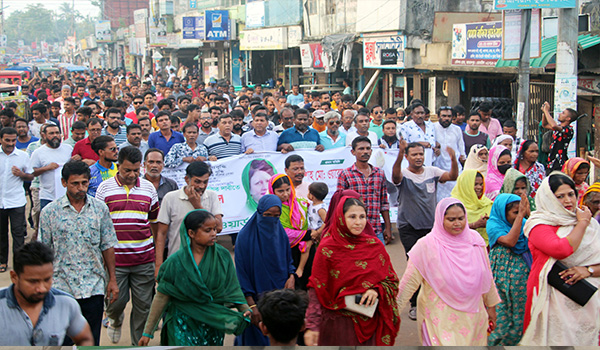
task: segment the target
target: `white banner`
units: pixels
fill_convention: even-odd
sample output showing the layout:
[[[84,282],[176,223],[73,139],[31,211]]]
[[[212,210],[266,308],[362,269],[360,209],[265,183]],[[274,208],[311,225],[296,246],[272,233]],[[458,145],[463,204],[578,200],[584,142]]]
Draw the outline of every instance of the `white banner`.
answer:
[[[253,204],[258,202],[261,196],[268,192],[268,181],[272,175],[285,172],[285,159],[294,153],[303,156],[305,169],[305,182],[325,182],[329,188],[329,193],[325,201],[328,203],[330,198],[336,190],[338,175],[342,170],[351,167],[355,162],[355,158],[351,153],[350,147],[328,150],[323,152],[311,151],[300,151],[284,154],[277,152],[269,152],[229,157],[215,162],[211,162],[212,174],[209,180],[208,189],[216,191],[224,212],[222,234],[238,233],[255,211]],[[397,156],[397,150],[390,150],[374,149],[370,161],[372,165],[383,168],[387,179],[391,179],[392,168]],[[176,181],[180,187],[185,186],[185,169],[189,163],[184,163],[179,168],[173,169],[165,168],[161,174]],[[390,221],[395,222],[397,215],[397,208],[390,208]],[[409,164],[404,159],[402,167],[406,168]]]

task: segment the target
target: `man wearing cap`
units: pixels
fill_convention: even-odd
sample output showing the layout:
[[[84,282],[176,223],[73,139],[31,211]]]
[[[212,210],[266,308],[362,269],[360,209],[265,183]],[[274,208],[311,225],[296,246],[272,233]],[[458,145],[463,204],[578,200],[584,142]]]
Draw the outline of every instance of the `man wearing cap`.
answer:
[[[318,130],[316,131],[320,133],[324,131],[325,131],[326,127],[324,120],[325,113],[322,109],[318,109],[313,112],[312,116],[314,120],[311,126],[312,126],[313,129]]]

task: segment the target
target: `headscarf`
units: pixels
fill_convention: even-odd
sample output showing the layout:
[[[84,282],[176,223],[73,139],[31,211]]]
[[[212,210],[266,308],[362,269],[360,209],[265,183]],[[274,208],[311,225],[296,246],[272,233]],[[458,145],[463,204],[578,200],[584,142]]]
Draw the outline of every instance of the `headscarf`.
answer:
[[[477,313],[482,302],[482,295],[487,293],[491,287],[493,279],[483,238],[475,231],[470,229],[467,221],[462,233],[455,235],[447,232],[444,227],[444,217],[447,209],[452,205],[462,203],[454,198],[445,198],[438,203],[436,210],[434,226],[431,232],[417,242],[408,254],[409,258],[423,277],[431,286],[437,295],[449,306],[457,310],[470,313]]]
[[[596,182],[592,184],[579,199],[579,207],[582,208],[583,208],[583,204],[584,200],[590,193],[595,192],[600,192],[600,182]]]
[[[180,248],[161,265],[157,279],[159,292],[168,296],[170,305],[198,322],[202,322],[215,329],[226,333],[240,335],[249,324],[249,320],[244,317],[241,312],[235,311],[225,306],[225,304],[247,304],[235,274],[235,269],[229,251],[218,244],[207,247],[201,262],[197,265],[193,256],[190,241],[184,219],[180,227]],[[195,210],[187,214],[186,218]],[[169,312],[166,319],[170,317]]]
[[[252,196],[250,190],[251,185],[250,180],[251,182],[250,175],[250,170],[254,164],[260,162],[264,162],[272,168],[271,174],[275,173],[275,168],[272,163],[267,160],[263,159],[255,159],[247,164],[243,171],[242,176],[242,184],[247,195],[247,199],[246,204],[251,211],[255,211],[257,207],[257,203]],[[260,170],[262,169],[257,169]]]
[[[260,199],[256,211],[246,223],[239,233],[236,241],[235,258],[237,274],[244,295],[253,295],[256,301],[256,296],[263,292],[283,288],[290,274],[294,272],[293,262],[288,238],[278,217],[263,217],[264,212],[273,206],[281,209],[281,202],[278,196],[267,194]]]
[[[499,237],[507,235],[514,225],[509,223],[506,217],[506,208],[509,203],[520,202],[521,198],[514,194],[503,193],[503,194],[498,195],[494,201],[490,217],[487,222],[487,228],[488,232],[490,249],[495,246]],[[532,260],[532,256],[528,246],[528,241],[523,232],[523,227],[526,223],[526,219],[522,219],[521,228],[518,240],[515,246],[510,249],[516,254],[522,255],[527,265],[531,268]]]
[[[353,198],[360,199],[360,195],[358,192],[351,190],[347,189],[345,190],[336,190],[332,196],[330,201],[329,206],[324,223],[324,227],[323,232],[327,232],[328,228],[334,223],[333,220],[334,216],[333,215],[337,206],[339,202],[342,197],[349,197]]]
[[[508,139],[511,139],[513,143],[515,142],[511,135],[499,135],[494,141],[492,147],[494,147],[500,145],[501,142]]]
[[[531,184],[526,176],[515,168],[509,168],[505,175],[504,181],[500,189],[500,193],[514,194],[513,192],[516,185],[516,182],[522,179],[525,180],[527,189],[527,196],[530,206],[531,211],[535,211],[536,207],[534,198],[531,198],[530,194],[532,190]]]
[[[485,215],[489,215],[492,207],[493,202],[483,194],[479,199],[474,190],[474,185],[478,171],[471,169],[469,169],[464,171],[458,178],[456,184],[451,193],[451,197],[458,199],[465,207],[467,214],[467,218],[469,222],[475,222]],[[478,228],[476,230],[483,238],[487,245],[488,235],[485,228]],[[484,183],[484,191],[485,194],[485,180]]]
[[[282,204],[280,220],[288,236],[290,245],[292,247],[299,245],[300,252],[304,252],[306,248],[306,242],[301,241],[307,232],[308,226],[306,215],[307,205],[303,201],[302,203],[297,199],[295,189],[291,180],[287,174],[276,174],[269,180],[269,193],[274,194],[273,184],[279,179],[283,177],[287,177],[290,184],[290,195],[287,201],[281,203]]]
[[[507,148],[501,145],[497,145],[499,146],[492,147],[489,152],[489,158],[487,166],[487,175],[485,179],[486,187],[485,194],[492,199],[494,199],[488,195],[497,193],[500,189],[504,180],[504,175],[499,172],[498,167],[498,160],[501,154],[504,150],[508,150]]]
[[[487,162],[480,159],[478,153],[483,149],[487,149],[487,147],[483,145],[473,145],[465,162],[464,167],[465,170],[470,169],[476,170],[480,172],[485,177],[487,173]]]
[[[381,241],[366,232],[374,230],[367,221],[364,231],[358,236],[351,234],[346,224],[343,209],[344,204],[350,197],[342,197],[335,209],[333,226],[324,235],[314,259],[312,273],[308,286],[314,289],[321,305],[330,310],[338,311],[343,315],[352,318],[355,332],[360,343],[367,341],[375,334],[376,346],[393,345],[400,326],[400,320],[398,307],[396,299],[398,293],[399,279],[393,268],[390,257]],[[349,311],[345,311],[345,296],[365,293],[369,289],[377,290],[379,301],[376,314],[371,318],[367,318]]]
[[[589,162],[579,157],[575,157],[567,160],[563,166],[562,172],[566,174],[573,179],[577,171],[582,164],[587,164],[589,168]],[[576,183],[578,198],[582,198],[589,186],[584,180],[582,183],[578,185]]]

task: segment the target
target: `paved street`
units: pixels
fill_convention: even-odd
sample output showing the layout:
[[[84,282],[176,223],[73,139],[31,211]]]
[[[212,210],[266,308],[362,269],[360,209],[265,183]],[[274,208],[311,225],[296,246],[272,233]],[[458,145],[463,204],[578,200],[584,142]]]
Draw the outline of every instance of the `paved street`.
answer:
[[[399,334],[395,345],[400,346],[414,346],[418,345],[418,337],[416,323],[408,318],[408,307],[401,314],[402,321]],[[400,241],[397,237],[387,248],[397,273],[400,277],[406,266],[406,260],[404,250]],[[129,314],[131,310],[131,303],[129,303],[125,313],[125,318],[122,329],[122,337],[120,341],[117,345],[121,345],[126,346],[130,345],[129,322]],[[227,236],[219,236],[218,243],[224,246],[232,252],[233,259],[233,251],[230,238]],[[0,274],[0,289],[11,284],[9,271],[5,273]],[[107,346],[112,344],[106,334],[106,329],[102,329],[102,334],[101,345]],[[233,346],[234,336],[226,335],[224,345],[227,346]],[[155,332],[155,338],[151,341],[150,345],[159,345],[160,337],[160,331]],[[11,250],[9,261],[9,270],[12,269],[12,252]],[[30,236],[32,231],[28,229],[28,233]]]

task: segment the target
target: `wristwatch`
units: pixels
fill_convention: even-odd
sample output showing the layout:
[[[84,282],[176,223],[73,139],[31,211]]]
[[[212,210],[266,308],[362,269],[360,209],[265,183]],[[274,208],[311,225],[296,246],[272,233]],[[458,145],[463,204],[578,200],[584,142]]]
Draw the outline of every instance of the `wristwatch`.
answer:
[[[590,273],[590,277],[593,276],[594,272],[595,272],[593,268],[591,266],[587,266],[586,268],[589,273]]]

